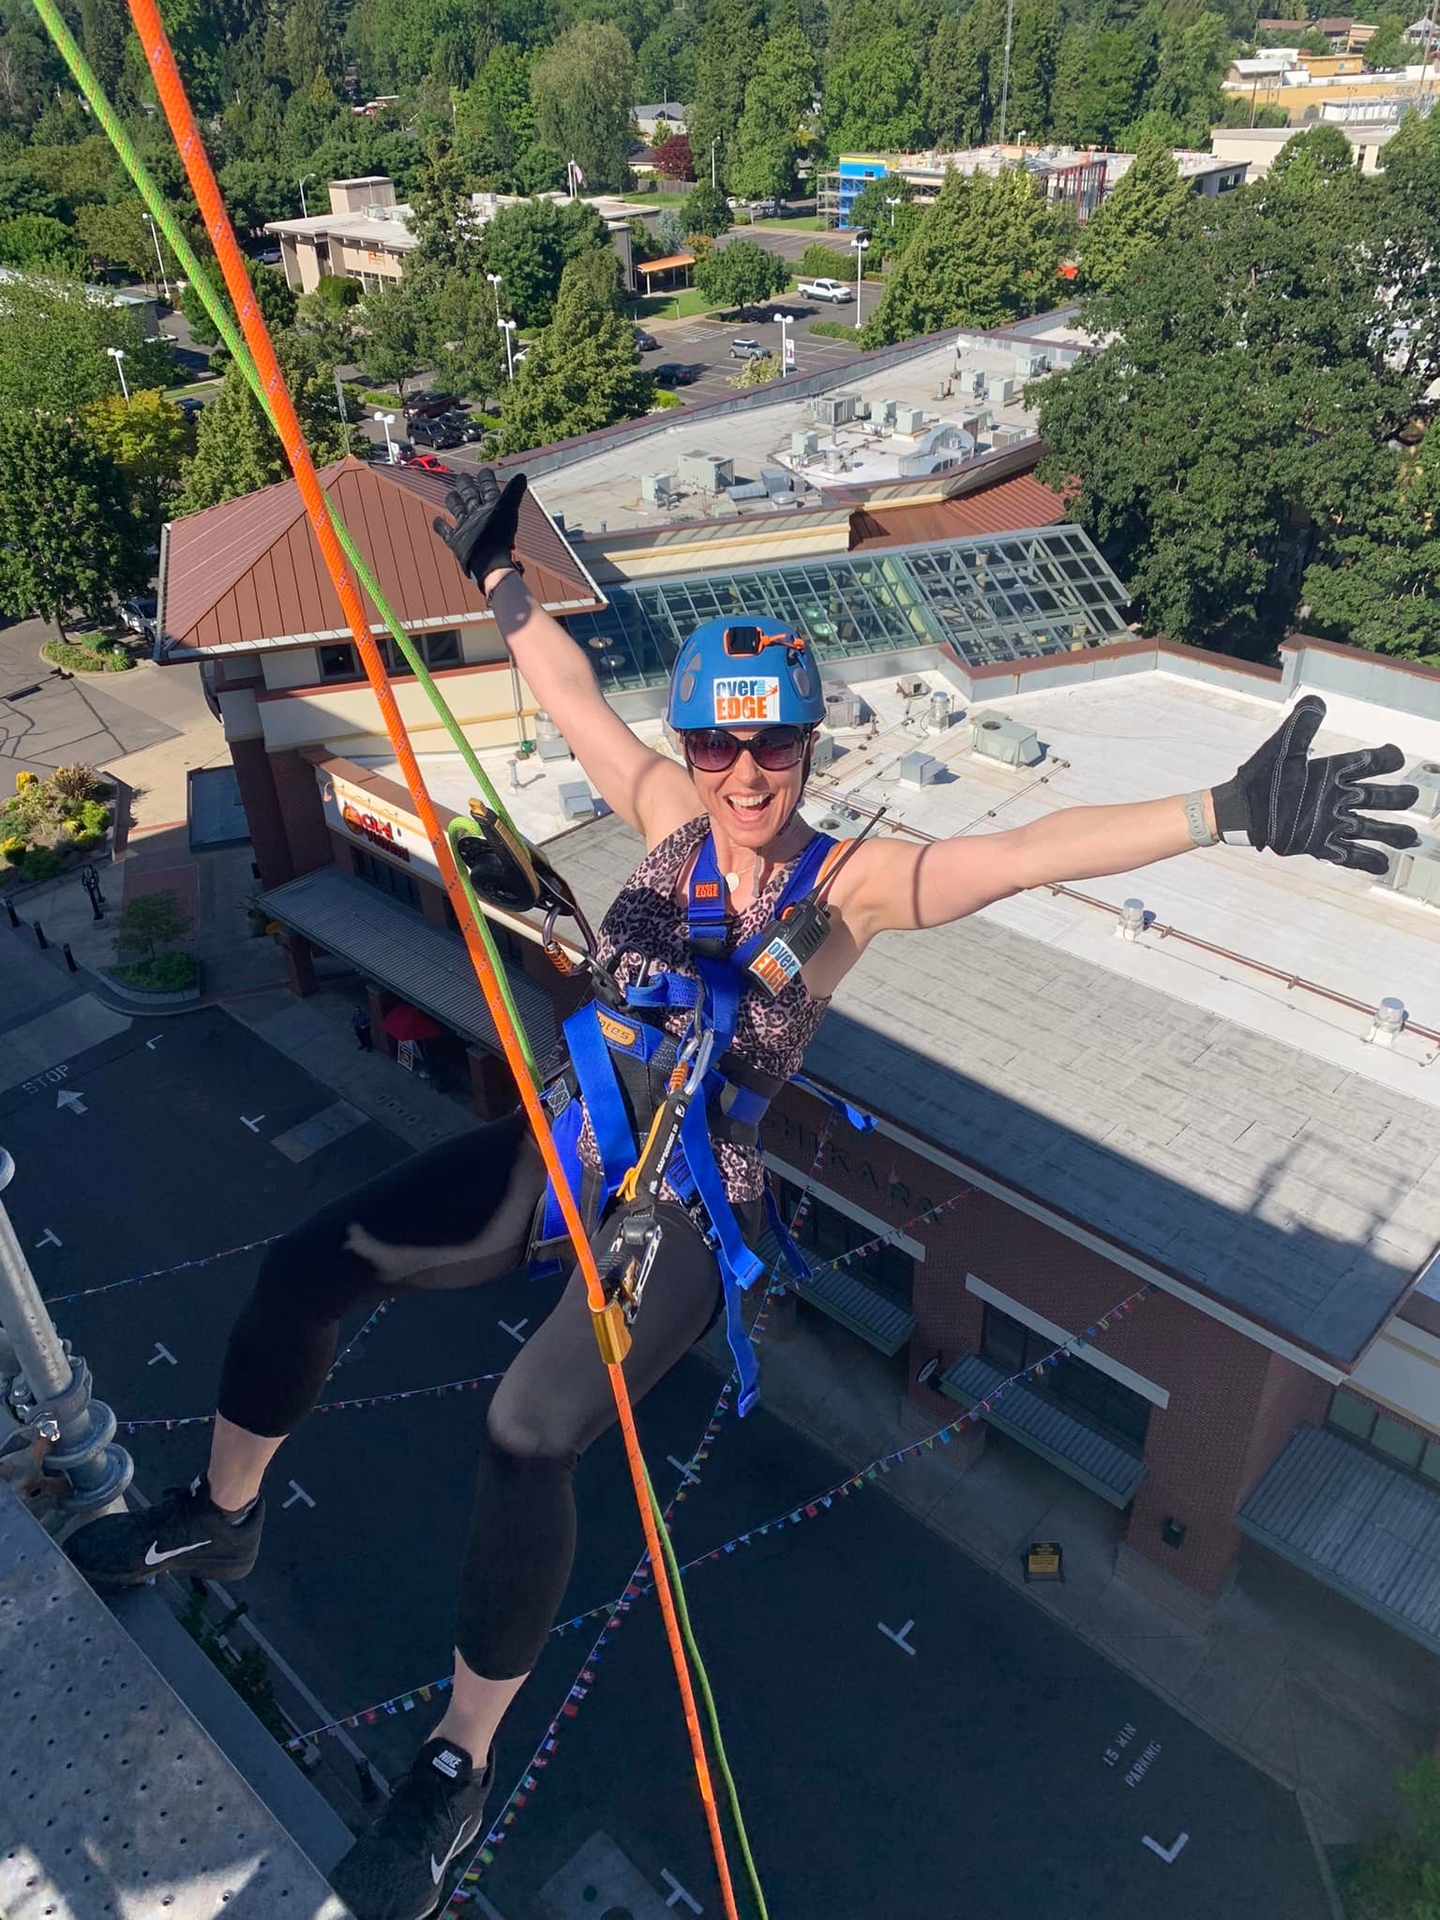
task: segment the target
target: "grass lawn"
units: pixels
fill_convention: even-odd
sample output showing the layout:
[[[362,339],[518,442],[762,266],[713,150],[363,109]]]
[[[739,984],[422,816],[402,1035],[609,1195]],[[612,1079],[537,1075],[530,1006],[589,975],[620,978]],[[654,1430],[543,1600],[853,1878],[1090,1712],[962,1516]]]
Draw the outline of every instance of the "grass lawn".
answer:
[[[641,321],[688,318],[703,314],[712,310],[705,298],[697,288],[688,288],[675,293],[657,295],[635,301],[634,306],[636,318]]]
[[[797,215],[764,220],[753,223],[756,227],[811,232],[827,231],[825,219],[817,215]]]
[[[654,205],[672,209],[682,207],[689,200],[689,191],[658,190],[652,191],[639,190],[616,196],[628,203]]]

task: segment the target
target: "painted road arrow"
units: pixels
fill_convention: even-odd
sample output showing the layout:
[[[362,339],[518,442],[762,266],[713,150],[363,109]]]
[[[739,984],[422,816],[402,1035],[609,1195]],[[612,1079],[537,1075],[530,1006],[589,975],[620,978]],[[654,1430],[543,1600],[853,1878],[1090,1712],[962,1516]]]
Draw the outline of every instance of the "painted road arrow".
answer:
[[[81,1095],[76,1092],[66,1089],[57,1094],[57,1108],[68,1108],[73,1112],[83,1114],[88,1110]]]

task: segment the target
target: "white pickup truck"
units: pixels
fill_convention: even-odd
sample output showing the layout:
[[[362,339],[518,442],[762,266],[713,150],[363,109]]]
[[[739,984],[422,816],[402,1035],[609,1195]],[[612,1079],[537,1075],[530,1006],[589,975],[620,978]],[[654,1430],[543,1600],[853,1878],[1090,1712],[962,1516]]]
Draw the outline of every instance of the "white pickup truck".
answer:
[[[843,282],[832,278],[818,278],[800,282],[797,291],[800,296],[832,302],[844,302],[852,297],[853,289]]]

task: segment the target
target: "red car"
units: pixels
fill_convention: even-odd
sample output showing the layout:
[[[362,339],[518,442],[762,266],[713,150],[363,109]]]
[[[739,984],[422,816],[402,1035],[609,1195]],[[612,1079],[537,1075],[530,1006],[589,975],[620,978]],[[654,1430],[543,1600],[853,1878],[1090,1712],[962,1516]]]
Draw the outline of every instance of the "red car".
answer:
[[[453,469],[435,455],[430,453],[411,454],[401,462],[406,467],[417,468],[430,473],[449,476],[453,475]]]

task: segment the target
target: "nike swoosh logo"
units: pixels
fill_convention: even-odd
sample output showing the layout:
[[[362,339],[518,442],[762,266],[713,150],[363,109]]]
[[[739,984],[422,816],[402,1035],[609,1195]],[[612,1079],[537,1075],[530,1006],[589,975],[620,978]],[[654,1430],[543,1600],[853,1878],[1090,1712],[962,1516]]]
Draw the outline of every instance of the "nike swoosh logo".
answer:
[[[179,1556],[189,1553],[211,1544],[210,1540],[206,1540],[163,1552],[157,1551],[158,1543],[152,1542],[145,1555],[144,1564],[153,1567]]]
[[[442,1861],[437,1864],[432,1852],[430,1863],[433,1882],[438,1888],[448,1867],[456,1855],[477,1834],[484,1814],[476,1816],[474,1824],[467,1832],[466,1825],[462,1826],[453,1844]]]

